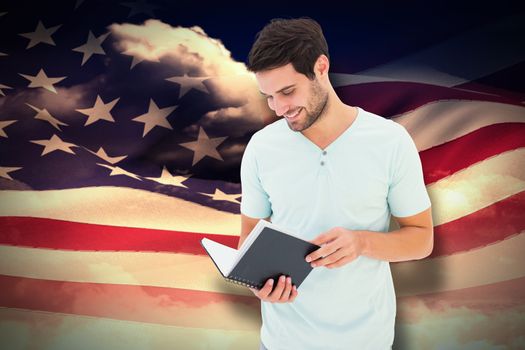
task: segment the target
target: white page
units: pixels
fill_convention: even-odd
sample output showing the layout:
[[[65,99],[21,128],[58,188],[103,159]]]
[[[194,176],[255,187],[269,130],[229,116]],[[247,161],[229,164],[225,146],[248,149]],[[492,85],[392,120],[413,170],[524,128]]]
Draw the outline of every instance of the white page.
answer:
[[[226,277],[229,275],[233,268],[238,254],[237,250],[204,237],[201,241],[203,245],[218,267],[222,274]]]

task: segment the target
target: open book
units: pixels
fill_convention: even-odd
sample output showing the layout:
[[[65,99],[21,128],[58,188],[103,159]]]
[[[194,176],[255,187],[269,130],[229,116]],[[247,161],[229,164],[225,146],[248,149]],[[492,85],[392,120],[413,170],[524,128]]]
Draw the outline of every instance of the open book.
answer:
[[[293,284],[298,288],[313,268],[305,260],[306,256],[320,247],[293,235],[264,220],[260,220],[243,243],[239,250],[234,249],[207,238],[201,240],[202,245],[220,272],[226,280],[260,290],[268,279],[272,278],[276,281],[282,275],[290,276]]]

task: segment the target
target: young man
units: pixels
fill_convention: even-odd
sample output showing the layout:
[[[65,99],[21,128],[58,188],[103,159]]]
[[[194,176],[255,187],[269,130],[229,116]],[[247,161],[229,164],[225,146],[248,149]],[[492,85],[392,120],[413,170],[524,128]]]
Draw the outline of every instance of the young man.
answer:
[[[242,193],[242,226],[239,247],[260,218],[265,218],[322,247],[305,258],[314,268],[298,291],[289,279],[282,276],[276,281],[269,280],[260,291],[251,289],[262,302],[261,349],[371,349],[390,349],[393,343],[396,302],[389,262],[419,259],[429,256],[433,246],[433,227],[429,200],[423,180],[421,165],[417,150],[410,136],[401,125],[356,107],[345,105],[337,96],[329,80],[329,60],[328,47],[319,24],[311,19],[302,19],[272,20],[258,35],[249,55],[248,68],[255,73],[260,90],[267,100],[270,108],[283,118],[267,126],[253,135],[244,153],[241,169]],[[391,214],[398,221],[400,229],[387,233]]]

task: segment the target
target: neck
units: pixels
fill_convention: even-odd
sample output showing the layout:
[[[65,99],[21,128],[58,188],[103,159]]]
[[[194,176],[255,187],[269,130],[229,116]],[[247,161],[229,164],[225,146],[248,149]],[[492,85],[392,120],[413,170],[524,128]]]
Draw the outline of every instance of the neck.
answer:
[[[342,134],[354,121],[357,115],[357,108],[344,104],[338,97],[333,89],[330,89],[328,101],[323,113],[315,123],[301,133],[322,149],[326,148],[330,144]]]

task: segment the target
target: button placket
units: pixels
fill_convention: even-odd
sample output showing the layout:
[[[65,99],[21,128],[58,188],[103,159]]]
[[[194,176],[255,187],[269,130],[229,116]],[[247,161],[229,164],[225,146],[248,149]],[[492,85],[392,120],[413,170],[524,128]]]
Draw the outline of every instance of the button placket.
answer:
[[[320,165],[323,166],[324,166],[326,162],[326,158],[325,157],[327,153],[327,151],[325,150],[322,151],[322,157],[323,155],[321,162],[320,160]]]

